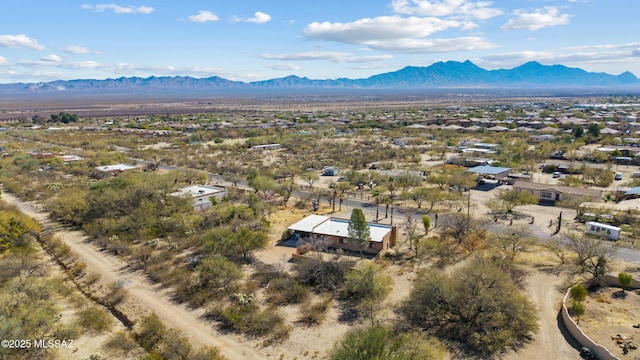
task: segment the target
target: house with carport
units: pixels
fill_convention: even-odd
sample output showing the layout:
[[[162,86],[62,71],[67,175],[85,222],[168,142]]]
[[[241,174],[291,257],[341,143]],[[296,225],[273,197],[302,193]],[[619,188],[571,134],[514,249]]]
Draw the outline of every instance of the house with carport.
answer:
[[[556,202],[577,199],[582,199],[588,201],[597,202],[601,200],[603,194],[602,190],[586,188],[580,188],[558,185],[536,183],[534,182],[517,180],[513,186],[513,190],[525,191],[530,193],[537,197],[540,204],[555,204]]]
[[[322,242],[324,247],[331,249],[340,249],[352,251],[360,251],[357,247],[348,242],[348,228],[349,220],[336,218],[315,214],[306,217],[286,228],[293,233],[294,238],[301,240],[307,239],[311,242]],[[368,245],[362,252],[372,255],[381,254],[396,245],[397,230],[395,226],[385,225],[373,223],[368,223],[371,239]]]

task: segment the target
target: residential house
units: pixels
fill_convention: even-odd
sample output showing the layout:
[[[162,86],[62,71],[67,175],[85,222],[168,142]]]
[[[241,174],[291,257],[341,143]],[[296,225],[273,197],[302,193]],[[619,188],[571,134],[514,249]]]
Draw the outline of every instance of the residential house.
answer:
[[[349,220],[334,218],[318,215],[310,215],[288,227],[287,229],[293,232],[295,237],[302,240],[307,239],[315,241],[321,241],[327,248],[342,249],[352,251],[357,251],[361,250],[355,245],[348,242],[348,228]],[[376,255],[384,252],[396,244],[397,230],[395,226],[384,225],[373,223],[368,223],[371,239],[368,245],[363,251],[364,253]]]
[[[222,201],[227,195],[226,188],[217,186],[201,185],[194,185],[192,186],[184,187],[173,193],[169,194],[170,196],[187,197],[193,199],[193,205],[196,210],[204,211],[212,207],[213,204],[211,200],[213,197],[218,202]]]
[[[555,136],[556,135],[548,134],[539,134],[535,135],[530,135],[528,138],[528,142],[538,143],[539,142],[552,140]]]
[[[598,201],[602,198],[603,192],[602,190],[583,188],[578,188],[560,185],[544,184],[519,180],[513,185],[513,189],[520,191],[526,191],[537,197],[539,202],[545,204],[554,204],[559,201],[562,201],[582,198],[588,201]]]
[[[140,168],[136,166],[127,164],[114,164],[116,165],[98,166],[95,169],[107,175],[114,176],[126,171],[135,171],[140,170]]]
[[[270,150],[279,149],[281,148],[281,144],[276,143],[272,144],[258,145],[252,146],[252,150]]]
[[[588,222],[586,223],[588,234],[599,236],[606,237],[611,240],[619,240],[621,228],[612,225],[595,222]]]

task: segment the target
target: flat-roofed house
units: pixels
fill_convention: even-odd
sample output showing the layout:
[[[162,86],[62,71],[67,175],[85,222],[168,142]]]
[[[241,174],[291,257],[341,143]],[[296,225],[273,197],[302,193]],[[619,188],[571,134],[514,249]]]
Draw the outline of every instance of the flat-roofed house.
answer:
[[[275,143],[271,144],[257,145],[252,146],[252,149],[255,150],[272,150],[279,149],[282,147],[281,144]]]
[[[108,175],[114,176],[126,171],[131,171],[140,170],[140,168],[136,166],[127,164],[114,164],[116,165],[97,166],[96,169],[97,170],[104,173]]]
[[[193,186],[184,187],[173,193],[169,194],[171,196],[185,197],[193,199],[193,205],[196,210],[204,211],[212,207],[212,203],[211,198],[215,198],[220,203],[227,194],[226,189],[222,187],[205,185],[191,185]]]
[[[328,248],[333,248],[354,251],[358,251],[358,248],[347,241],[348,237],[348,228],[349,220],[334,218],[318,215],[310,215],[288,227],[288,230],[292,231],[300,238],[311,238],[323,241]],[[384,225],[372,223],[368,223],[371,239],[367,248],[363,250],[364,253],[373,254],[379,254],[384,252],[395,245],[396,241],[397,231],[395,226]]]
[[[585,188],[580,188],[565,186],[548,184],[544,184],[527,181],[517,180],[513,186],[513,189],[521,191],[526,191],[537,197],[540,203],[553,204],[560,201],[583,198],[588,201],[600,201],[604,192],[601,190]]]

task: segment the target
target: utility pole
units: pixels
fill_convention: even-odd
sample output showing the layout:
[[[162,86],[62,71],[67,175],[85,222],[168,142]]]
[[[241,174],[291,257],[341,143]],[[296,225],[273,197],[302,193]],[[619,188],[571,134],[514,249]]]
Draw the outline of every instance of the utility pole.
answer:
[[[471,189],[468,189],[467,214],[467,234],[469,233],[470,229],[470,205]]]

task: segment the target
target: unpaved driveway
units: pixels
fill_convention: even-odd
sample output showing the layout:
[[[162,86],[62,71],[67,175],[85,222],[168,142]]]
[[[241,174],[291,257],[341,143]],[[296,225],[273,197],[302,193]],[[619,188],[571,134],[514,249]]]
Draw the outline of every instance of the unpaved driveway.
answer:
[[[158,285],[153,284],[141,273],[128,271],[126,264],[116,257],[100,251],[93,245],[87,242],[84,233],[77,231],[59,231],[55,234],[74,251],[80,260],[87,264],[87,271],[101,274],[101,279],[108,283],[119,282],[125,284],[129,294],[127,301],[132,304],[132,310],[144,314],[150,312],[155,312],[166,326],[180,330],[196,347],[203,346],[215,346],[219,348],[224,356],[230,359],[264,359],[268,357],[254,348],[252,342],[244,342],[240,337],[232,335],[219,335],[211,325],[201,320],[204,310],[188,310],[186,306],[177,304],[171,301],[169,290],[160,290]],[[42,223],[50,222],[48,213],[37,210],[29,204],[21,201],[11,194],[2,192],[2,201],[14,205],[23,212]],[[127,314],[130,318],[136,318],[130,314]]]
[[[558,315],[564,293],[558,290],[558,286],[562,284],[564,278],[552,274],[539,271],[533,271],[527,279],[527,285],[526,294],[530,295],[530,300],[534,303],[538,311],[540,328],[533,341],[524,348],[518,352],[508,354],[504,359],[511,360],[546,359],[581,359],[578,351],[566,340],[559,327]],[[569,341],[574,341],[571,337]]]

